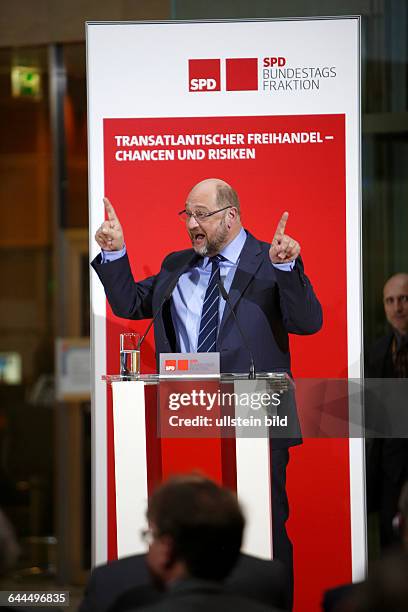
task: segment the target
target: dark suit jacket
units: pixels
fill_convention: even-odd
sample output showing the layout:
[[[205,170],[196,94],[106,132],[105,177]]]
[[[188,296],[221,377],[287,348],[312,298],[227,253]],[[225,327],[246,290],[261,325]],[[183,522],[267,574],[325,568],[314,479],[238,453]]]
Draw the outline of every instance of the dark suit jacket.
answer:
[[[78,612],[107,612],[124,612],[137,607],[156,602],[161,598],[162,594],[154,588],[150,581],[145,555],[134,555],[95,568],[92,572],[85,590],[84,598]],[[280,609],[287,609],[290,595],[289,581],[287,571],[283,563],[277,560],[270,561],[243,554],[241,554],[237,563],[225,583],[225,587],[228,592],[237,594]]]
[[[226,592],[222,585],[217,583],[193,579],[187,579],[179,582],[168,589],[162,600],[155,604],[145,607],[139,608],[140,612],[195,612],[199,610],[203,612],[272,612],[276,608],[271,608],[253,600],[249,599],[230,593]]]
[[[322,309],[304,272],[302,260],[298,256],[293,272],[284,272],[272,266],[269,256],[269,244],[258,240],[247,232],[247,239],[242,250],[229,294],[231,305],[245,333],[253,355],[257,372],[285,371],[290,372],[290,355],[288,333],[311,334],[318,331],[322,324]],[[171,316],[169,300],[165,300],[171,293],[181,275],[200,257],[191,249],[169,254],[163,262],[159,273],[139,282],[134,281],[127,255],[113,262],[101,264],[100,255],[93,260],[92,265],[100,278],[113,311],[117,316],[132,319],[150,318],[159,312],[154,325],[157,360],[161,352],[179,352]],[[230,308],[226,305],[219,329],[216,347],[220,354],[221,372],[248,372],[250,365],[249,353],[242,345],[242,339]],[[283,448],[300,442],[300,429],[293,399],[289,396],[281,407],[281,416],[288,414],[287,438],[274,439],[273,449]]]
[[[389,333],[378,340],[369,352],[365,373],[365,415],[367,428],[370,436],[366,441],[366,466],[367,506],[368,512],[379,511],[380,545],[384,549],[398,542],[398,536],[393,532],[392,521],[398,510],[398,501],[403,484],[408,476],[408,440],[402,436],[407,429],[406,396],[399,397],[390,392],[394,384],[391,380],[391,386],[386,386],[381,380],[395,377],[391,348],[394,333]],[[383,435],[388,437],[371,437],[374,430],[374,436]]]
[[[83,599],[79,607],[78,612],[106,612],[112,605],[118,597],[133,587],[142,587],[148,585],[150,590],[150,577],[146,563],[146,555],[139,554],[119,559],[94,568],[91,573],[87,584],[85,590]],[[142,599],[143,603],[150,601],[148,595],[146,599]]]
[[[354,593],[355,587],[361,583],[352,584],[354,583],[349,583],[330,589],[324,592],[323,596],[322,605],[322,612],[335,612],[339,609],[338,607],[349,599]]]
[[[368,450],[368,466],[367,475],[369,484],[378,483],[381,471],[400,488],[402,482],[408,474],[408,441],[403,437],[391,437],[377,441],[370,440]],[[367,417],[371,417],[369,412],[373,409],[370,379],[376,379],[373,383],[373,389],[382,384],[378,379],[395,378],[391,352],[391,346],[393,338],[393,333],[389,333],[378,340],[369,352],[365,374],[366,380],[366,398],[365,402]],[[385,423],[387,419],[392,422],[392,428],[388,432],[386,427],[374,413],[374,418],[381,422],[382,431],[390,434],[394,431],[396,435],[406,430],[406,423],[403,417],[406,405],[406,398],[402,398],[401,405],[398,401],[395,405],[386,402],[377,406],[373,400],[374,410],[381,412]],[[388,395],[387,388],[385,388],[384,395],[386,401]],[[398,426],[398,419],[401,419],[401,430]],[[402,406],[402,412],[401,416],[397,413]]]
[[[367,361],[365,374],[366,378],[383,378],[392,377],[391,345],[393,338],[393,333],[383,336],[377,340],[368,353],[368,357]]]
[[[318,331],[322,324],[322,309],[304,272],[302,261],[299,257],[292,272],[280,271],[273,267],[269,258],[269,244],[259,241],[248,233],[229,294],[230,300],[242,327],[246,332],[258,372],[281,371],[290,371],[290,358],[288,333],[311,334]],[[113,311],[117,316],[132,319],[150,318],[158,311],[169,288],[174,287],[178,279],[198,257],[193,250],[189,249],[167,255],[158,274],[136,283],[133,278],[127,256],[113,262],[102,264],[99,255],[92,264],[104,286],[107,297]],[[250,362],[248,352],[242,348],[242,340],[228,305],[226,305],[218,333],[217,348],[220,354],[222,372],[249,372]],[[168,300],[155,322],[155,338],[157,359],[161,352],[178,352]]]

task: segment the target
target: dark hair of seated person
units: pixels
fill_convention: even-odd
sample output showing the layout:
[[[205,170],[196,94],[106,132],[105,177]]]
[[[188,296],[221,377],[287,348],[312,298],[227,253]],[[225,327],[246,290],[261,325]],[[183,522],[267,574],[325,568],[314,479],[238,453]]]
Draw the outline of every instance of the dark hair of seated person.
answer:
[[[231,491],[221,487],[206,478],[194,474],[186,476],[173,477],[159,487],[149,500],[147,515],[157,537],[166,535],[172,537],[174,557],[184,561],[190,576],[206,580],[222,581],[229,573],[235,564],[239,555],[245,521],[235,494]]]

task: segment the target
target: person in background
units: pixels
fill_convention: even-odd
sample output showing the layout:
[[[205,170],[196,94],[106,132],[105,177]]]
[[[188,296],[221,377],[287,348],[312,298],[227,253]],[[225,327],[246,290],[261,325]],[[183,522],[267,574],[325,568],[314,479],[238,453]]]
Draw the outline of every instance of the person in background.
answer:
[[[408,439],[401,437],[393,437],[393,431],[388,438],[367,439],[367,490],[368,512],[379,511],[380,542],[382,552],[398,541],[392,528],[392,521],[397,511],[402,485],[408,477]],[[377,379],[371,383],[367,381],[367,389],[370,390],[370,384],[378,384],[378,379],[399,378],[408,378],[408,273],[398,273],[389,278],[384,285],[383,300],[385,315],[391,330],[376,342],[369,352],[365,375],[366,379]],[[394,420],[398,417],[396,406],[390,406],[390,413],[396,424],[395,435],[399,435],[398,423]],[[370,411],[370,395],[367,393],[366,412]]]

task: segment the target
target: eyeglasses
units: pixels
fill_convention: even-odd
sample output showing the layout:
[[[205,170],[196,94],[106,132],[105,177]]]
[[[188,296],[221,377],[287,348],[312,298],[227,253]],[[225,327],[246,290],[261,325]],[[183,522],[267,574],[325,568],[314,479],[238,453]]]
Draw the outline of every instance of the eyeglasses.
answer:
[[[195,212],[190,211],[185,209],[178,213],[179,218],[184,222],[189,221],[192,217],[199,223],[206,222],[207,219],[213,215],[232,207],[231,205],[230,205],[223,208],[210,212],[199,211]]]
[[[156,536],[154,532],[151,528],[145,528],[147,529],[143,529],[140,531],[140,535],[142,540],[147,546],[151,546]]]

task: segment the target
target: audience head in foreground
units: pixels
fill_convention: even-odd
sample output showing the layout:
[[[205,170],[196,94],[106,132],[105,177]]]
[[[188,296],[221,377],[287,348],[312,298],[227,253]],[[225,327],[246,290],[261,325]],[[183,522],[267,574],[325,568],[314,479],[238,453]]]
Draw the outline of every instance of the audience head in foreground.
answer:
[[[150,571],[157,582],[164,586],[181,579],[192,578],[214,581],[222,581],[229,573],[238,559],[244,526],[244,518],[234,493],[201,476],[193,475],[173,477],[158,488],[150,499],[147,514],[149,525],[150,546],[147,558]]]
[[[286,566],[280,560],[266,560],[239,552],[243,533],[244,519],[236,498],[235,494],[198,475],[189,475],[171,479],[157,489],[149,501],[147,515],[150,528],[144,533],[150,549],[146,555],[136,555],[119,559],[93,569],[79,612],[192,612],[197,610],[215,612],[273,612],[277,609],[289,609],[292,594],[290,580]]]

